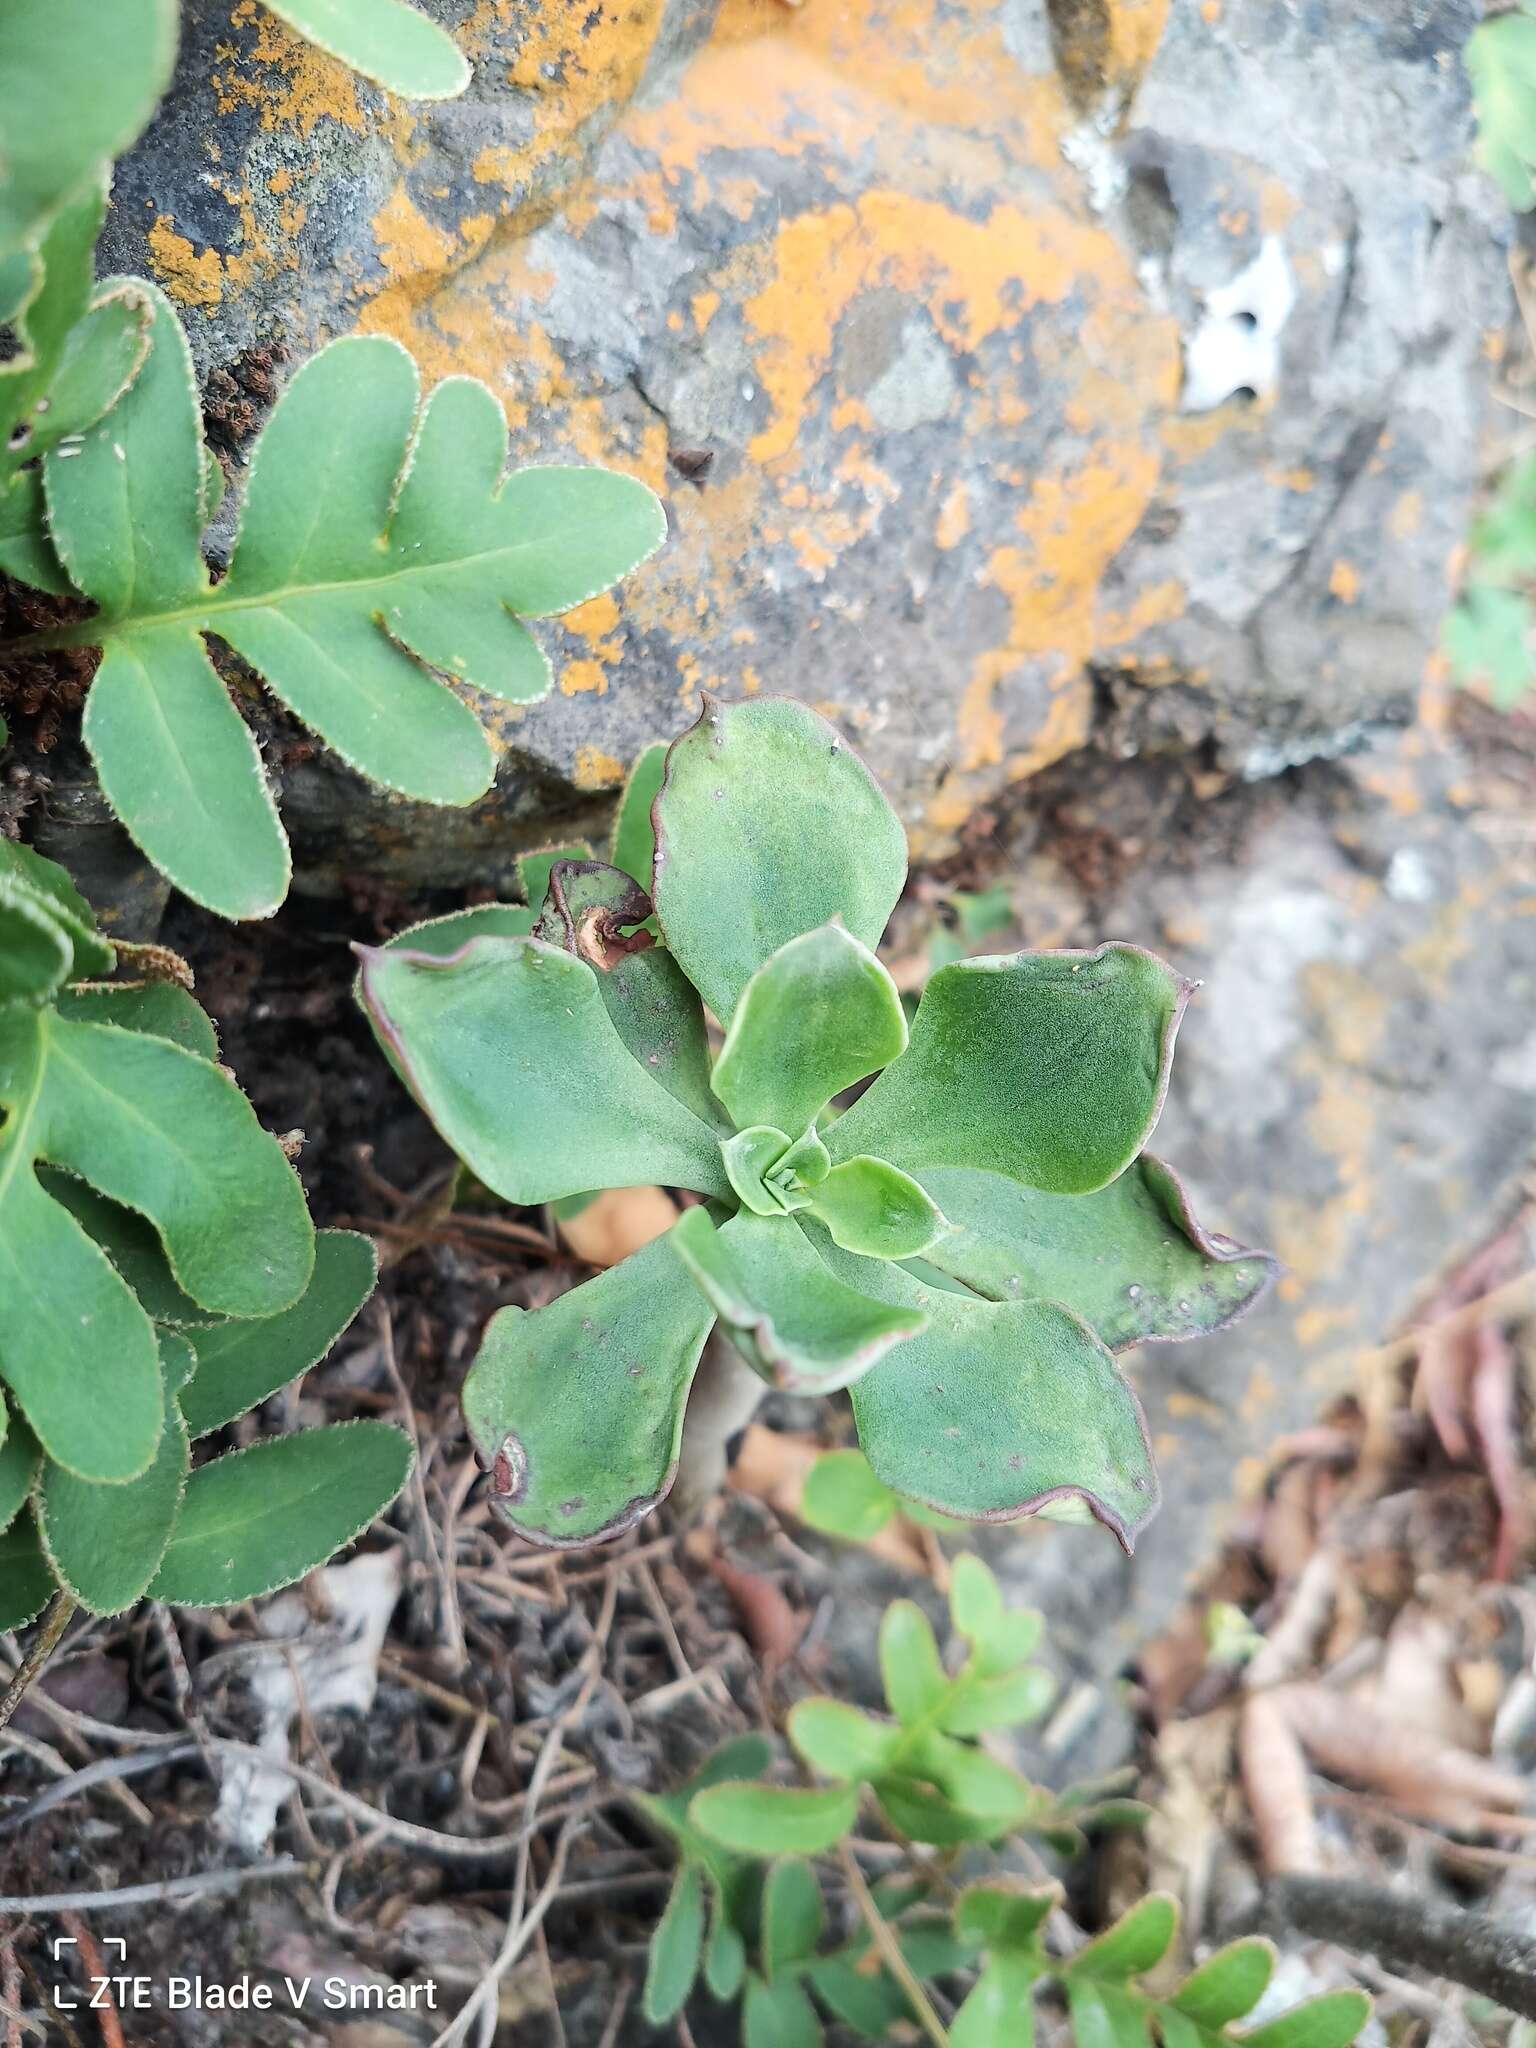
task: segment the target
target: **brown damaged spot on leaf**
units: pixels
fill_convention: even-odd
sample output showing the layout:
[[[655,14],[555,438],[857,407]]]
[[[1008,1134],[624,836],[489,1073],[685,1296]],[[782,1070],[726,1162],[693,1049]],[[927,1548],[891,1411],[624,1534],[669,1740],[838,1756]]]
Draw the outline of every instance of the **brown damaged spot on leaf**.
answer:
[[[656,942],[652,933],[638,929],[653,913],[650,898],[641,887],[621,871],[599,862],[559,861],[551,868],[549,900],[533,935],[563,948],[600,972],[609,973],[627,956],[649,949]]]

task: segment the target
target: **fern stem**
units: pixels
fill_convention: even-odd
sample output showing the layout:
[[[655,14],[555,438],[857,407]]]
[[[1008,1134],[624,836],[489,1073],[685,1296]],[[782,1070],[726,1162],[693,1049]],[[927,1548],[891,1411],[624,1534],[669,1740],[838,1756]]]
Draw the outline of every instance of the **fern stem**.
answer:
[[[881,1914],[849,1844],[842,1840],[838,1845],[838,1858],[877,1949],[909,2000],[915,2014],[935,2048],[949,2048],[948,2034],[922,1985],[904,1956],[894,1932]]]
[[[76,1609],[75,1598],[61,1589],[55,1595],[22,1661],[0,1701],[0,1731],[9,1723],[29,1687],[40,1673],[57,1645]]]

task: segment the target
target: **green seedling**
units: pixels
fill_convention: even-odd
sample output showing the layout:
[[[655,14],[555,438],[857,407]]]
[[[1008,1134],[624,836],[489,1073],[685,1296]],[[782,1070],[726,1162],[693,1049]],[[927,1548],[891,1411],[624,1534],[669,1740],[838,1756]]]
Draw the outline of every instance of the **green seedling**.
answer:
[[[227,1604],[289,1584],[356,1537],[396,1495],[410,1468],[409,1440],[389,1426],[370,1421],[290,1435],[192,1467],[192,1445],[266,1398],[322,1358],[373,1290],[377,1264],[369,1241],[345,1231],[314,1232],[297,1174],[224,1069],[209,1018],[179,986],[103,984],[117,957],[62,869],[25,848],[0,841],[0,1301],[0,1631],[31,1620],[56,1587],[98,1614],[126,1609],[145,1594],[189,1605]]]
[[[1152,1994],[1133,1983],[1165,1962],[1178,1926],[1174,1901],[1154,1893],[1071,1958],[1053,1957],[1044,1941],[1061,1893],[1055,1884],[1023,1887],[1005,1874],[966,1887],[947,1916],[933,1911],[936,1869],[951,1899],[956,1864],[1028,1832],[1068,1856],[1083,1849],[1082,1827],[1143,1825],[1149,1810],[1100,1784],[1048,1795],[983,1749],[979,1739],[1028,1722],[1050,1701],[1050,1681],[1027,1661],[1039,1638],[1039,1617],[1007,1610],[992,1573],[969,1553],[955,1561],[950,1618],[965,1654],[948,1670],[926,1619],[910,1601],[889,1608],[879,1636],[888,1721],[827,1698],[803,1700],[789,1715],[789,1738],[801,1762],[827,1783],[803,1790],[768,1781],[772,1752],[758,1736],[727,1744],[675,1793],[634,1801],[679,1860],[667,1907],[650,1941],[645,2016],[659,2027],[676,2018],[700,1984],[718,2002],[740,2001],[742,2048],[821,2048],[825,2013],[865,2039],[884,2040],[915,2020],[937,2048],[1016,2048],[1031,2041],[1034,1998],[1050,1983],[1065,2002],[1079,2048],[1228,2048],[1239,2039],[1266,2048],[1348,2048],[1370,2012],[1359,1993],[1328,1994],[1242,2037],[1227,2031],[1264,1997],[1276,1959],[1269,1942],[1249,1938],[1220,1951],[1169,1992]],[[871,1888],[858,1876],[856,1834],[865,1835],[882,1820],[908,1850],[906,1864]],[[823,1945],[831,1917],[814,1862],[834,1857],[862,1922],[833,1948]],[[937,1977],[963,1986],[947,2029],[923,1987]]]
[[[653,811],[649,891],[612,863],[556,861],[541,914],[526,937],[475,931],[444,954],[441,925],[363,954],[361,996],[383,1046],[422,1107],[482,1182],[514,1204],[657,1181],[701,1196],[665,1237],[543,1309],[496,1316],[466,1386],[465,1410],[503,1516],[533,1542],[587,1544],[627,1529],[665,1495],[675,1471],[687,1395],[706,1337],[716,1323],[767,1384],[813,1393],[849,1387],[863,1451],[884,1485],[941,1513],[974,1521],[1087,1510],[1128,1543],[1158,1497],[1142,1415],[1113,1355],[1129,1343],[1217,1330],[1258,1296],[1274,1263],[1200,1230],[1172,1173],[1141,1155],[1163,1101],[1175,1033],[1191,986],[1156,956],[1130,945],[967,959],[933,975],[911,1028],[875,947],[906,878],[904,835],[873,777],[828,724],[795,702],[759,700],[706,712],[670,749]],[[878,1073],[850,1108],[834,1099]],[[641,866],[631,808],[626,857]],[[724,1032],[712,1057],[705,1008]]]

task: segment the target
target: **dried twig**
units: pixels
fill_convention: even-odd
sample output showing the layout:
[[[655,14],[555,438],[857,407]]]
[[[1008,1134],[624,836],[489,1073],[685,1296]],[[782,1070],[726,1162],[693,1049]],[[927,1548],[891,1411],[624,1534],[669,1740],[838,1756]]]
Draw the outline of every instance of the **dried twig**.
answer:
[[[61,1638],[76,1608],[76,1603],[71,1595],[61,1590],[55,1594],[25,1655],[0,1700],[0,1731],[8,1724],[29,1687],[41,1671]]]
[[[0,1915],[32,1915],[109,1910],[159,1903],[237,1889],[255,1881],[290,1877],[304,1872],[308,1866],[296,1859],[282,1859],[262,1864],[198,1873],[175,1879],[101,1891],[79,1891],[42,1895],[0,1896]]]
[[[873,1941],[887,1967],[903,1990],[924,2031],[936,2048],[949,2048],[949,2036],[921,1983],[910,1966],[893,1931],[880,1912],[849,1845],[845,1841],[838,1843],[838,1858]]]
[[[1536,1943],[1491,1918],[1419,1896],[1346,1880],[1313,1876],[1286,1876],[1271,1881],[1264,1893],[1264,1909],[1269,1918],[1302,1934],[1374,1955],[1387,1969],[1444,1977],[1526,2018],[1536,2020]]]

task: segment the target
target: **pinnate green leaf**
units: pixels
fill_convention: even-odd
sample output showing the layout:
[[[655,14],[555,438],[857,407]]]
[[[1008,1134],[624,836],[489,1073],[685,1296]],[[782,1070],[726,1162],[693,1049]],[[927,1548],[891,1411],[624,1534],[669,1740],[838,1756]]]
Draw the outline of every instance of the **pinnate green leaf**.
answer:
[[[1229,1325],[1257,1301],[1274,1277],[1278,1264],[1270,1253],[1248,1249],[1200,1225],[1177,1173],[1145,1154],[1107,1187],[1085,1196],[1048,1195],[997,1174],[969,1169],[935,1169],[922,1177],[953,1229],[923,1254],[928,1262],[990,1300],[1044,1299],[1060,1302],[1082,1317],[1113,1352],[1140,1342],[1168,1341],[1210,1334]]]
[[[1510,206],[1522,212],[1536,205],[1536,58],[1536,20],[1522,7],[1485,21],[1473,31],[1465,46],[1465,63],[1473,85],[1478,121],[1478,156],[1484,168],[1498,181]]]
[[[1177,1027],[1192,986],[1154,955],[1134,946],[1109,943],[1092,952],[1039,952],[970,960],[942,969],[930,979],[914,1022],[910,1047],[825,1134],[833,1162],[869,1152],[914,1174],[942,1166],[982,1168],[1049,1192],[1082,1195],[1104,1186],[1122,1172],[1144,1145],[1161,1110]]]
[[[501,1514],[529,1541],[555,1547],[593,1542],[621,1532],[653,1509],[669,1490],[675,1473],[685,1402],[714,1313],[688,1281],[667,1238],[662,1238],[550,1304],[531,1313],[510,1305],[493,1317],[465,1386],[464,1411],[472,1438],[491,1473],[491,1499]]]
[[[900,1729],[878,1721],[846,1702],[823,1698],[814,1698],[799,1702],[790,1712],[787,1732],[796,1751],[811,1768],[827,1778],[854,1784],[881,1775],[900,1739]]]
[[[36,1175],[47,1161],[153,1221],[177,1281],[202,1307],[229,1314],[275,1313],[305,1286],[313,1260],[313,1232],[297,1177],[238,1089],[218,1068],[164,1040],[51,1010],[0,1011],[0,1104],[8,1113],[0,1138],[0,1290],[10,1311],[0,1338],[0,1369],[52,1459],[82,1479],[121,1482],[137,1477],[156,1454],[162,1423],[160,1371],[150,1319],[112,1263]],[[56,1370],[61,1355],[75,1361],[67,1378]]]
[[[1272,1944],[1261,1937],[1249,1937],[1231,1943],[1216,1952],[1187,1977],[1168,2002],[1200,2027],[1217,2030],[1252,2011],[1266,1992],[1275,1967],[1276,1953]]]
[[[746,1973],[746,1954],[744,1940],[731,1919],[728,1902],[722,1890],[716,1887],[712,1895],[710,1926],[705,1948],[703,1965],[705,1981],[712,1995],[721,2002],[732,2000],[739,1994]]]
[[[1056,1694],[1055,1680],[1042,1668],[1028,1667],[990,1677],[970,1677],[944,1712],[941,1725],[950,1734],[974,1736],[991,1730],[1024,1725],[1039,1718],[1049,1707]]]
[[[809,1864],[797,1856],[776,1860],[766,1876],[763,1898],[762,1952],[765,1974],[772,1981],[790,1966],[805,1962],[814,1952],[824,1930],[825,1914],[821,1888]]]
[[[306,38],[384,88],[407,99],[443,99],[458,96],[470,82],[471,67],[447,32],[406,0],[267,0],[273,11]]]
[[[921,1310],[894,1310],[855,1291],[829,1273],[791,1218],[763,1218],[743,1210],[717,1229],[702,1206],[687,1210],[669,1234],[669,1243],[745,1358],[772,1385],[824,1393],[853,1383],[893,1347],[925,1327]]]
[[[724,708],[709,699],[698,724],[672,744],[654,814],[657,830],[654,901],[665,940],[713,1013],[727,1026],[748,980],[782,945],[840,916],[848,932],[868,948],[877,945],[906,877],[906,848],[901,826],[868,770],[830,725],[805,706],[783,699],[758,698]]]
[[[413,1449],[402,1432],[383,1422],[359,1420],[260,1442],[207,1463],[192,1474],[174,1532],[149,1590],[150,1596],[176,1605],[211,1607],[256,1598],[297,1581],[361,1535],[402,1490],[411,1468]]]
[[[905,1727],[937,1713],[949,1690],[950,1682],[944,1670],[936,1638],[926,1615],[912,1600],[897,1600],[886,1609],[879,1631],[879,1660],[885,1693],[890,1710]]]
[[[314,1267],[306,1290],[292,1306],[272,1317],[229,1321],[196,1332],[195,1371],[180,1395],[180,1408],[192,1437],[200,1437],[243,1414],[304,1373],[324,1357],[372,1293],[377,1277],[377,1255],[369,1239],[351,1231],[333,1230],[317,1234]]]
[[[168,980],[101,987],[72,987],[63,992],[58,1003],[60,1014],[76,1022],[105,1024],[163,1039],[207,1061],[219,1061],[219,1043],[212,1020],[188,991]]]
[[[700,1865],[686,1860],[678,1868],[663,1916],[650,1941],[642,2009],[651,2026],[663,2025],[683,2009],[698,1973],[704,1934],[704,1878]]]
[[[8,1529],[31,1492],[42,1461],[42,1453],[35,1437],[21,1417],[8,1411],[0,1399],[0,1530]]]
[[[713,1073],[713,1089],[739,1127],[768,1124],[795,1135],[810,1126],[833,1096],[895,1059],[907,1046],[907,1025],[895,984],[873,953],[838,922],[830,922],[786,942],[759,967],[743,989]]]
[[[866,1543],[891,1521],[901,1507],[898,1498],[874,1473],[863,1453],[855,1449],[830,1452],[818,1458],[808,1473],[800,1505],[801,1518],[814,1529],[855,1543]]]
[[[704,1835],[730,1849],[756,1856],[819,1855],[851,1830],[857,1813],[858,1790],[841,1785],[811,1790],[729,1781],[700,1792],[690,1803],[689,1817]]]
[[[1067,1974],[1122,1983],[1153,1968],[1167,1954],[1178,1928],[1178,1903],[1167,1893],[1150,1893],[1112,1926],[1072,1957]]]
[[[476,714],[427,671],[437,669],[509,701],[526,702],[548,689],[548,664],[516,614],[549,615],[597,593],[658,546],[665,528],[654,496],[635,480],[595,469],[531,468],[504,479],[506,424],[493,394],[470,379],[448,379],[419,411],[416,368],[399,345],[376,336],[339,340],[306,363],[286,388],[251,459],[243,515],[228,575],[213,586],[201,557],[205,449],[186,344],[169,305],[157,293],[153,348],[133,388],[69,461],[52,455],[46,465],[52,537],[76,585],[100,607],[77,637],[107,648],[87,709],[85,734],[109,798],[150,858],[187,893],[224,915],[267,915],[287,889],[287,852],[250,737],[208,661],[201,636],[214,631],[259,671],[292,711],[362,774],[426,802],[466,804],[490,785],[494,757]]]
[[[45,1472],[37,1506],[42,1534],[55,1573],[83,1607],[96,1614],[116,1614],[135,1604],[151,1582],[166,1550],[186,1486],[189,1458],[188,1435],[175,1394],[193,1365],[192,1352],[184,1337],[161,1331],[158,1342],[163,1379],[164,1417],[159,1449],[149,1468],[133,1482],[113,1485],[87,1482],[51,1463]]]
[[[0,77],[5,80],[4,106],[0,110],[0,259],[9,256],[36,233],[141,132],[169,81],[177,45],[178,11],[174,0],[119,0],[107,10],[96,0],[9,0],[0,14]]]
[[[1034,2038],[1033,1988],[1040,1971],[1021,1955],[1005,1954],[990,1961],[965,1999],[949,2031],[950,2048],[1031,2048]]]
[[[480,937],[447,959],[395,947],[362,952],[361,994],[370,1020],[405,1083],[449,1143],[487,1185],[510,1201],[529,1205],[588,1190],[659,1182],[729,1196],[716,1135],[632,1056],[608,1013],[595,971],[583,961],[541,941]]]
[[[1347,1990],[1324,1994],[1241,2036],[1245,2048],[1348,2048],[1371,2017],[1371,2003],[1361,1991]]]
[[[754,1974],[748,1976],[743,2017],[743,2048],[820,2048],[824,2038],[820,2021],[802,1984],[794,1977],[768,1982]]]

